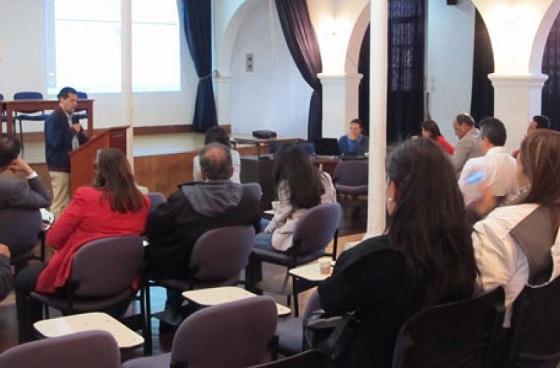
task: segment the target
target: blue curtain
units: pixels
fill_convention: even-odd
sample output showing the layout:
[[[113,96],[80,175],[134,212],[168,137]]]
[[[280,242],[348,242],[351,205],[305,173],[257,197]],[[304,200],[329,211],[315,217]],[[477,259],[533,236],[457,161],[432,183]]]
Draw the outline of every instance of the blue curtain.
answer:
[[[193,124],[196,130],[203,132],[212,127],[218,124],[213,90],[212,75],[212,23],[211,0],[182,0],[182,10],[184,29],[189,50],[192,57],[199,80],[197,91]]]
[[[489,74],[494,72],[494,64],[493,53],[489,34],[482,17],[478,11],[476,11],[475,27],[474,48],[473,73],[472,82],[471,111],[471,115],[477,122],[485,117],[494,115],[494,92],[492,84],[488,77]]]
[[[557,17],[549,33],[543,56],[542,69],[542,73],[548,75],[548,79],[545,83],[542,92],[542,113],[550,118],[551,128],[556,130],[560,130],[560,102],[560,17]]]
[[[388,121],[387,138],[389,142],[401,140],[418,133],[419,126],[424,116],[424,34],[425,27],[424,0],[411,1],[407,0],[389,0],[389,17],[388,94],[388,108],[387,117]]]
[[[275,0],[275,2],[283,33],[292,57],[297,67],[305,81],[312,87],[313,91],[310,103],[308,122],[308,139],[312,141],[322,136],[322,89],[320,81],[316,75],[322,71],[321,57],[317,38],[311,22],[306,0]]]

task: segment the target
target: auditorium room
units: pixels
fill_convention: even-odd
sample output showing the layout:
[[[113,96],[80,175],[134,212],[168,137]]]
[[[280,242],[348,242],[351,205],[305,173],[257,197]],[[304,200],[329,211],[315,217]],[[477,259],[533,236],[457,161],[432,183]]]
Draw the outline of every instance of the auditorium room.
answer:
[[[560,368],[560,52],[560,0],[0,0],[0,368],[152,368],[317,368],[338,367],[415,368]]]

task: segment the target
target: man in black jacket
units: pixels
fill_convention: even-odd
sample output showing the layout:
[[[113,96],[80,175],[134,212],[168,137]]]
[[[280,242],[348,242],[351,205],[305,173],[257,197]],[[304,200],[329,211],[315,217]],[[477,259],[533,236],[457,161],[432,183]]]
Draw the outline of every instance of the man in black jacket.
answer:
[[[48,117],[45,123],[45,127],[46,159],[52,186],[53,194],[53,202],[51,206],[51,213],[52,211],[57,219],[69,200],[70,196],[70,160],[69,153],[74,150],[87,141],[87,136],[84,134],[83,129],[79,122],[73,122],[72,116],[78,104],[77,91],[70,87],[63,87],[58,95],[59,103],[58,108]]]
[[[203,181],[181,184],[176,192],[172,194],[167,203],[161,205],[149,215],[146,231],[149,242],[147,249],[148,272],[156,277],[165,278],[183,278],[187,276],[191,252],[198,237],[207,231],[221,227],[234,226],[253,225],[258,231],[260,219],[260,199],[252,192],[242,185],[234,183],[229,180],[233,173],[233,169],[230,151],[227,147],[217,143],[213,143],[204,147],[200,153],[200,162]],[[168,306],[180,307],[181,297],[168,292]]]

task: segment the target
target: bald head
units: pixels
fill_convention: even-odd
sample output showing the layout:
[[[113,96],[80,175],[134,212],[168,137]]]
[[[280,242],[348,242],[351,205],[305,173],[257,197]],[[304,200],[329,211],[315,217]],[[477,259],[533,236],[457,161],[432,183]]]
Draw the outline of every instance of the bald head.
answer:
[[[200,163],[203,179],[208,180],[229,180],[233,173],[233,168],[231,154],[229,148],[219,143],[212,143],[203,147],[200,153]]]

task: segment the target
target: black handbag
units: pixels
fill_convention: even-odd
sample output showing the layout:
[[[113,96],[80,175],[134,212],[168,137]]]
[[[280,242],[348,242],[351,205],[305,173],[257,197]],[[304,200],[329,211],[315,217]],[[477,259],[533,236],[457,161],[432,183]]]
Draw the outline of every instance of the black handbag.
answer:
[[[349,312],[342,316],[326,317],[324,311],[319,310],[312,313],[307,320],[305,324],[304,333],[305,341],[310,348],[322,351],[330,356],[330,360],[335,360],[341,356],[345,351],[349,343],[355,334],[360,322],[358,311]]]

